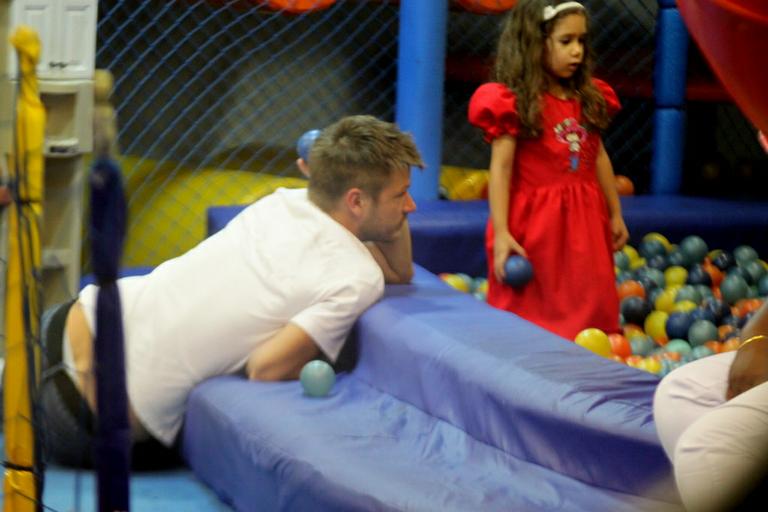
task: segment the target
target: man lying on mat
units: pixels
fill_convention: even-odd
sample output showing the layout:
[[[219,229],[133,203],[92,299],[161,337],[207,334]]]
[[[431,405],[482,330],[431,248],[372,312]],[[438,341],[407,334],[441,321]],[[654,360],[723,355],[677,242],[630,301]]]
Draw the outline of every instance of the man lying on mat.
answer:
[[[346,117],[322,131],[311,151],[312,171],[308,189],[281,189],[246,208],[223,229],[183,255],[165,262],[147,275],[119,279],[125,340],[127,381],[133,441],[154,440],[171,447],[182,425],[187,395],[194,386],[208,377],[245,371],[249,378],[259,380],[295,379],[305,363],[321,355],[335,362],[355,319],[382,296],[384,282],[405,283],[412,278],[411,241],[405,217],[416,208],[409,191],[411,166],[424,167],[412,138],[393,125],[369,116]],[[53,457],[64,464],[89,464],[95,393],[93,369],[93,339],[97,286],[83,288],[76,301],[46,311],[43,330],[48,366],[41,391],[48,443]]]

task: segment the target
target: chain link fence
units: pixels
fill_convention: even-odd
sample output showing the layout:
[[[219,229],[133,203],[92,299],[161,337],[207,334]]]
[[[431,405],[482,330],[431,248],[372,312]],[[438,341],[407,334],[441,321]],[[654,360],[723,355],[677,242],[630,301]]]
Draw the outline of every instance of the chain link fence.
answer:
[[[209,205],[245,204],[279,186],[303,186],[295,165],[295,142],[304,131],[325,126],[347,114],[367,113],[394,121],[399,23],[397,1],[338,0],[328,8],[295,14],[263,7],[266,2],[214,0],[100,0],[96,67],[111,69],[116,78],[114,98],[119,124],[119,143],[129,199],[130,222],[124,265],[154,265],[195,245],[205,234],[205,210]],[[616,172],[630,176],[639,194],[649,191],[654,106],[652,88],[657,0],[585,0],[591,15],[591,36],[597,59],[596,75],[606,79],[618,92],[624,106],[604,138]],[[453,4],[449,17],[444,94],[443,165],[485,170],[490,151],[477,130],[466,121],[467,103],[474,89],[487,78],[503,16],[468,13]],[[709,193],[700,178],[708,173],[726,181],[732,172],[764,176],[766,163],[755,140],[754,131],[730,102],[691,103],[684,192]]]

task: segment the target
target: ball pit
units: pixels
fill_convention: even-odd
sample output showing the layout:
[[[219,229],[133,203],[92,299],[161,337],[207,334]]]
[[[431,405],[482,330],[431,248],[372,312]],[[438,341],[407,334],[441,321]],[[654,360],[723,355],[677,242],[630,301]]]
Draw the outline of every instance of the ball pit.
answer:
[[[580,346],[614,361],[662,376],[680,366],[697,359],[726,351],[736,350],[740,344],[740,330],[768,296],[768,265],[752,247],[741,245],[731,252],[718,248],[710,249],[704,239],[694,235],[684,238],[675,246],[662,233],[647,233],[640,250],[628,245],[614,254],[617,295],[620,301],[621,333],[606,333],[588,326],[573,340]],[[444,281],[455,288],[472,294],[480,300],[485,300],[488,282],[485,278],[473,278],[460,274],[439,274]]]

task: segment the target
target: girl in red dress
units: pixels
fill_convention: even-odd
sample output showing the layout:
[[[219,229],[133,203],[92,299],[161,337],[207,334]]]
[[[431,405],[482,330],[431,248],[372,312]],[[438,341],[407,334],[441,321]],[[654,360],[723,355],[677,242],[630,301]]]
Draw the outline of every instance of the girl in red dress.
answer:
[[[614,173],[600,134],[621,106],[611,86],[591,76],[591,53],[587,43],[587,12],[579,2],[551,0],[520,0],[507,17],[498,46],[493,83],[484,84],[476,90],[469,104],[469,122],[483,129],[491,148],[489,192],[490,216],[485,237],[489,269],[488,303],[514,313],[571,340],[583,329],[594,326],[607,332],[618,332],[619,307],[614,278],[612,253],[626,244],[628,234],[614,182]],[[504,283],[506,259],[515,252],[530,259],[535,275],[529,283],[517,289]]]

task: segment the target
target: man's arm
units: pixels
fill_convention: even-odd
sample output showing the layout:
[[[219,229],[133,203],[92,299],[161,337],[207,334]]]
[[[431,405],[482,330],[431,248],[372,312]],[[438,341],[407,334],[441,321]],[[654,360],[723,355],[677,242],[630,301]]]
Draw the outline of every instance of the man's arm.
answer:
[[[374,258],[383,271],[385,282],[389,284],[409,284],[413,276],[412,246],[409,226],[406,219],[399,234],[393,241],[387,242],[367,242],[366,245]]]
[[[254,349],[250,355],[246,365],[246,373],[249,379],[253,380],[272,381],[298,379],[300,371],[305,364],[319,355],[319,349],[310,336],[298,326],[293,323],[289,323],[271,338]]]

